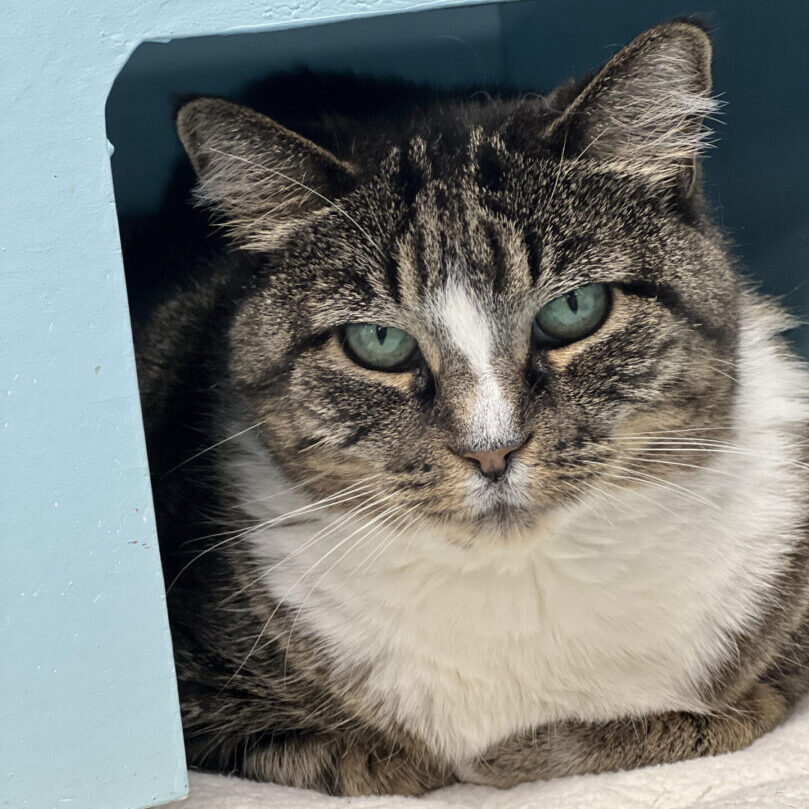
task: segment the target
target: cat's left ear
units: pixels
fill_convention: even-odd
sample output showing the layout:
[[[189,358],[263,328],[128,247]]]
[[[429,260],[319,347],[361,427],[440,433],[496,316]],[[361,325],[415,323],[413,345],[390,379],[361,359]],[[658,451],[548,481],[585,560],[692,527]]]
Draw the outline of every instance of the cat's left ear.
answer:
[[[220,99],[200,98],[188,103],[180,109],[177,118],[177,131],[199,179],[195,192],[199,200],[217,211],[229,233],[247,248],[262,249],[279,228],[324,206],[354,186],[353,168],[310,141],[252,110]]]
[[[711,97],[711,43],[707,33],[698,25],[684,20],[659,25],[637,37],[608,62],[550,125],[544,135],[569,157],[584,155],[602,161],[608,169],[643,177],[655,184],[676,185],[690,193],[693,187],[697,160],[705,147],[708,134],[703,123],[705,117],[716,111],[719,103]]]

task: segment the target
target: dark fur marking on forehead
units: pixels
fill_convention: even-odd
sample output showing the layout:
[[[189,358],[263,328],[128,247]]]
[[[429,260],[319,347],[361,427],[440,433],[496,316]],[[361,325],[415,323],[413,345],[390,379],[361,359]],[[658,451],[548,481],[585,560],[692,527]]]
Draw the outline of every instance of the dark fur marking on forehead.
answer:
[[[400,162],[397,179],[402,202],[408,208],[414,204],[418,193],[423,188],[423,179],[422,172],[414,167],[412,161],[407,157],[403,157]]]
[[[348,280],[355,286],[357,290],[367,302],[373,302],[377,297],[376,292],[365,274],[351,270],[348,274]]]
[[[553,247],[553,267],[551,273],[553,277],[558,277],[563,273],[564,269],[575,264],[576,259],[588,247],[594,242],[590,236],[576,235],[567,237]]]
[[[524,239],[528,260],[528,268],[532,284],[536,286],[539,279],[541,269],[544,245],[541,234],[531,229],[524,234]]]
[[[490,142],[480,148],[476,170],[476,182],[484,189],[495,194],[501,191],[503,187],[503,168],[502,157]]]
[[[385,262],[384,271],[385,269],[385,277],[390,294],[395,303],[401,303],[401,289],[400,284],[398,262],[394,257],[389,256]]]
[[[417,274],[423,288],[429,286],[431,275],[430,270],[427,264],[425,255],[426,247],[425,233],[422,227],[418,226],[415,229],[415,261]]]
[[[510,219],[514,217],[513,202],[507,191],[502,191],[495,193],[484,187],[480,187],[477,195],[476,202],[484,209],[488,211],[496,217],[500,217]]]
[[[437,211],[445,211],[449,206],[449,200],[446,186],[442,183],[433,183],[435,207]]]
[[[493,289],[495,293],[501,292],[504,286],[508,268],[507,258],[501,242],[500,235],[496,226],[492,221],[488,220],[481,224],[492,255]]]

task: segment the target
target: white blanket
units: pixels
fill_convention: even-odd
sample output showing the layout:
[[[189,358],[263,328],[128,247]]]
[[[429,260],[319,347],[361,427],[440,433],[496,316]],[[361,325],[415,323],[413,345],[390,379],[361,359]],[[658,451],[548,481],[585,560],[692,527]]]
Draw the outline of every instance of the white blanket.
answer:
[[[323,796],[317,793],[207,774],[190,773],[191,796],[183,809],[370,809],[447,809],[459,807],[478,807],[482,809],[673,809],[809,809],[809,703],[807,699],[784,725],[758,740],[749,748],[733,754],[625,772],[576,777],[522,785],[506,791],[463,785],[440,790],[418,799],[396,797],[340,799]]]

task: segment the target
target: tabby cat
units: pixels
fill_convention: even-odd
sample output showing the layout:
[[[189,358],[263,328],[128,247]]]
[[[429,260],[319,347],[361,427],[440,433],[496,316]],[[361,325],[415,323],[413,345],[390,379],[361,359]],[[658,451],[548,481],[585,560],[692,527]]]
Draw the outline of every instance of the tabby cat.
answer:
[[[422,792],[461,780],[505,787],[527,780],[627,768],[737,750],[776,726],[807,687],[809,570],[808,375],[781,336],[792,320],[743,281],[703,199],[699,162],[716,102],[711,96],[711,40],[699,24],[681,19],[638,36],[591,78],[566,83],[544,97],[503,91],[441,93],[377,116],[323,118],[317,143],[250,109],[217,99],[197,98],[180,109],[177,129],[197,175],[196,194],[229,244],[193,270],[193,280],[156,308],[138,336],[138,360],[189,761],[193,766],[343,795]]]

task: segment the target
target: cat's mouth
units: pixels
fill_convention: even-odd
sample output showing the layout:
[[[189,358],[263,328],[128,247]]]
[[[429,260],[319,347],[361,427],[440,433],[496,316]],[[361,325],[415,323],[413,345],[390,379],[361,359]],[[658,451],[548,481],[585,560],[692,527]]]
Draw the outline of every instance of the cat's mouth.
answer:
[[[464,498],[462,514],[465,519],[477,525],[491,527],[504,533],[517,528],[524,529],[535,522],[541,510],[529,496],[528,477],[528,469],[524,464],[516,463],[511,465],[506,475],[499,480],[491,481],[479,475],[469,480]]]

